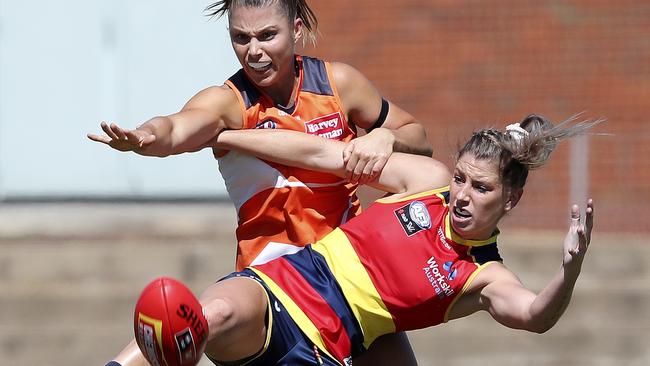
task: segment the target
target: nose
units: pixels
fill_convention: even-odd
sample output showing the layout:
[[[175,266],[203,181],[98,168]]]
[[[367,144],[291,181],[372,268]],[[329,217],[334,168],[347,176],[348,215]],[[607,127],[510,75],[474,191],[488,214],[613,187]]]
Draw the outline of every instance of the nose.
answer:
[[[261,49],[259,41],[255,38],[251,38],[250,42],[249,43],[249,47],[248,52],[250,56],[254,58],[258,58],[261,57]]]
[[[462,202],[466,202],[468,201],[468,197],[467,192],[468,186],[467,184],[463,184],[458,191],[456,195],[456,200]]]

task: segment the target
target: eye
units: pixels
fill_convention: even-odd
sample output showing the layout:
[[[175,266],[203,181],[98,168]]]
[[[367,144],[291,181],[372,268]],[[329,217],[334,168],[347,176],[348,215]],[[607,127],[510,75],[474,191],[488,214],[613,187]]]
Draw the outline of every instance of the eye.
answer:
[[[271,31],[266,31],[262,33],[259,40],[266,41],[273,39],[276,34],[275,32]]]
[[[245,44],[249,42],[250,41],[250,37],[247,35],[242,33],[238,33],[231,36],[231,37],[234,42],[240,44]]]
[[[453,178],[454,183],[459,184],[463,182],[462,177],[458,175],[454,175]]]
[[[478,191],[480,193],[487,193],[489,190],[490,189],[486,186],[481,184],[475,186],[476,191]]]

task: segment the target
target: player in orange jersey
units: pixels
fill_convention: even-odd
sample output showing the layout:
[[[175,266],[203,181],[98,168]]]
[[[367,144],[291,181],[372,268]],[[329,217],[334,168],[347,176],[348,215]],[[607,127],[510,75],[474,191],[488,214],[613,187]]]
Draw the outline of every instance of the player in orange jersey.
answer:
[[[568,305],[591,239],[594,210],[592,200],[587,202],[585,222],[581,223],[578,205],[572,205],[570,226],[563,243],[561,267],[551,281],[537,294],[525,288],[518,278],[503,264],[497,248],[498,222],[515,207],[522,196],[529,170],[543,166],[560,140],[583,133],[602,120],[572,124],[572,119],[555,127],[541,116],[532,115],[502,131],[487,129],[474,133],[459,151],[452,175],[440,162],[426,157],[394,153],[373,184],[395,194],[378,201],[365,212],[303,250],[232,274],[211,286],[200,298],[209,331],[206,353],[216,365],[281,365],[290,364],[351,365],[351,359],[363,354],[376,337],[393,332],[425,328],[485,310],[498,322],[508,327],[542,333],[554,326]],[[242,150],[280,163],[345,175],[341,156],[345,143],[319,139],[289,131],[225,131],[218,138],[219,146]]]
[[[393,151],[432,155],[423,128],[410,114],[384,99],[373,86],[359,71],[344,63],[328,62],[295,54],[295,45],[301,37],[314,37],[317,23],[315,16],[304,0],[224,0],[208,6],[209,15],[227,15],[233,48],[242,68],[223,85],[207,88],[190,99],[180,112],[167,116],[153,118],[133,130],[102,122],[103,135],[89,134],[89,138],[121,151],[132,151],[142,155],[160,157],[195,151],[210,145],[223,129],[289,129],[333,140],[350,142],[343,153],[346,163],[346,177],[341,177],[267,162],[235,151],[229,152],[215,148],[215,156],[238,215],[237,240],[237,268],[241,269],[250,264],[261,264],[280,255],[297,251],[305,244],[313,242],[360,212],[355,183],[365,182],[380,171]],[[403,360],[397,362],[405,365],[416,364],[405,336],[401,335],[378,348],[392,356],[403,354]],[[383,364],[387,358],[376,352],[368,352],[370,364]],[[358,128],[368,131],[367,135],[355,139]]]

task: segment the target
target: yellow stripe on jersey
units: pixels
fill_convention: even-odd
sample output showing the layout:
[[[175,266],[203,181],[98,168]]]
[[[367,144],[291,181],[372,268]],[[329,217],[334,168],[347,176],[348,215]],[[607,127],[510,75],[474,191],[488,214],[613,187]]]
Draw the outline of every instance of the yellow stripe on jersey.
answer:
[[[477,269],[475,269],[473,273],[469,276],[460,292],[453,300],[449,305],[446,311],[443,320],[444,324],[449,321],[449,315],[451,310],[456,303],[465,293],[477,275],[485,268],[489,265],[496,262],[495,261],[485,262],[482,266],[477,264]]]
[[[400,202],[417,199],[423,197],[434,195],[439,196],[446,207],[445,199],[440,193],[449,191],[450,187],[448,186],[443,187],[418,193],[403,197],[394,198],[391,196],[384,198],[377,199],[375,202],[382,203],[395,203]]]
[[[312,245],[312,248],[323,256],[342,289],[343,293],[360,325],[364,336],[364,344],[366,348],[378,337],[383,334],[395,332],[395,324],[381,297],[347,237],[341,230],[337,228],[320,241]]]
[[[316,327],[307,316],[293,300],[285,293],[283,289],[279,286],[269,277],[255,268],[249,268],[252,270],[261,278],[286,309],[304,334],[321,350],[334,360],[336,359],[327,349],[318,329]]]
[[[477,247],[492,244],[496,242],[497,236],[500,234],[498,228],[491,237],[487,239],[483,240],[476,240],[464,239],[459,235],[455,233],[451,225],[450,217],[450,213],[448,212],[445,217],[445,234],[446,238],[456,243],[466,246],[473,247]]]

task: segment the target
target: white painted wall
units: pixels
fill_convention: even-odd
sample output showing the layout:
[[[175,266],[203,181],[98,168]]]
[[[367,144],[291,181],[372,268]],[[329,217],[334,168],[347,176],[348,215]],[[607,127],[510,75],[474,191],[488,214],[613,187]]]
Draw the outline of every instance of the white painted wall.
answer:
[[[103,0],[65,0],[53,2],[46,0],[0,0],[0,198],[40,196],[153,196],[222,195],[225,191],[216,163],[209,151],[161,159],[121,153],[90,141],[84,136],[89,132],[100,132],[100,120],[114,121],[128,127],[134,127],[153,116],[176,112],[196,92],[210,85],[220,84],[239,68],[228,39],[225,19],[210,20],[201,13],[210,0]]]

